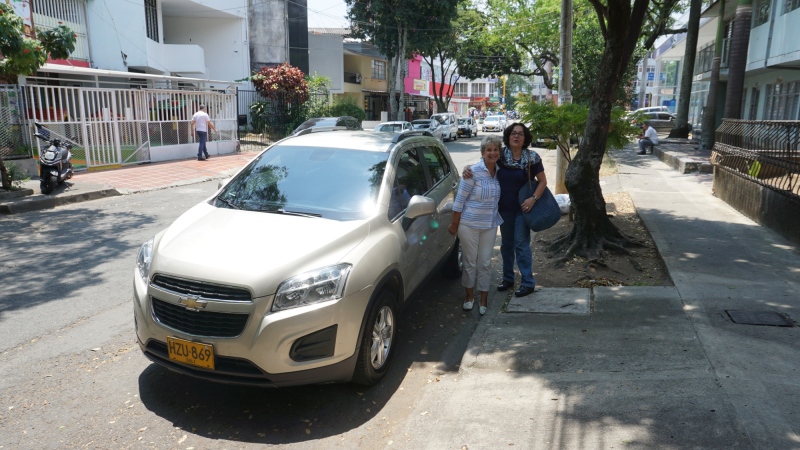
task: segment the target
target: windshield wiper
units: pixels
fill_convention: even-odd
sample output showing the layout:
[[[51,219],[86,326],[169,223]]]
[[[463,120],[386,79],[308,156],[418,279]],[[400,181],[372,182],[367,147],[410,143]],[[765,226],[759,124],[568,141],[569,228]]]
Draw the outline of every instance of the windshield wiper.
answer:
[[[217,200],[223,203],[233,209],[241,209],[239,206],[235,205],[229,201],[226,200],[220,197],[217,197]]]
[[[289,211],[282,209],[276,209],[272,210],[262,210],[262,212],[288,215],[304,217],[322,217],[321,214],[312,213],[308,213],[293,211]]]

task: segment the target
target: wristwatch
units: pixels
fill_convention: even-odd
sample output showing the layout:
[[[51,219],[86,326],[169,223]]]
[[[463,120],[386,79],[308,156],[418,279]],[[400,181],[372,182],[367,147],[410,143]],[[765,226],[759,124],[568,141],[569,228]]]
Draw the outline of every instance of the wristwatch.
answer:
[[[532,198],[536,201],[539,199],[535,194],[531,196],[533,197]]]

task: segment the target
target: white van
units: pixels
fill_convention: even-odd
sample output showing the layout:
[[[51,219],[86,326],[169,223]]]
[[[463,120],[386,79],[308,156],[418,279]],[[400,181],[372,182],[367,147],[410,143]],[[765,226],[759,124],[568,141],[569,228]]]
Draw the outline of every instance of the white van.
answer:
[[[457,139],[458,131],[458,123],[456,117],[454,113],[439,113],[431,116],[431,118],[436,120],[440,125],[438,126],[443,127],[442,137],[443,141],[448,141]]]

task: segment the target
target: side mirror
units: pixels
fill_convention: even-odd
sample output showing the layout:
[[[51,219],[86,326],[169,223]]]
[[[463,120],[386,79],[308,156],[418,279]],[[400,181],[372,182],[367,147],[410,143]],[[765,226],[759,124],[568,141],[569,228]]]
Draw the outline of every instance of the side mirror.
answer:
[[[405,218],[412,219],[425,215],[431,215],[435,213],[436,209],[436,205],[434,200],[430,198],[419,195],[415,195],[410,200],[406,209]]]

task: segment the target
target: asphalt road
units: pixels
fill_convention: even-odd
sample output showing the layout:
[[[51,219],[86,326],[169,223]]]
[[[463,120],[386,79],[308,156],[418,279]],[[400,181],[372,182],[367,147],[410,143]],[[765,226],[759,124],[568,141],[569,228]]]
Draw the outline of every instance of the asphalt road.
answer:
[[[0,407],[0,448],[256,448],[266,443],[287,448],[380,448],[407,440],[402,433],[422,389],[445,378],[457,376],[459,363],[479,316],[462,312],[460,306],[463,290],[459,281],[433,277],[415,295],[401,317],[395,357],[389,373],[378,385],[369,388],[344,384],[275,389],[256,389],[215,384],[179,375],[149,363],[139,350],[134,337],[131,299],[133,268],[139,246],[190,207],[215,192],[217,182],[207,183],[87,202],[44,211],[7,216],[0,221]],[[447,143],[458,169],[477,160],[480,136]]]

